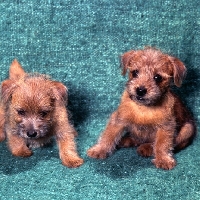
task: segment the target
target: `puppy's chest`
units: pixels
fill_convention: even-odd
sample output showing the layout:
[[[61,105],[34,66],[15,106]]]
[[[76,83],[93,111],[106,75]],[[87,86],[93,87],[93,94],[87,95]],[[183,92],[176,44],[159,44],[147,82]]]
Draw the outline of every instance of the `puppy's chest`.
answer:
[[[150,108],[143,106],[138,106],[135,104],[131,102],[131,104],[124,104],[120,105],[118,112],[118,118],[126,123],[137,124],[138,124],[137,128],[138,130],[145,129],[151,125],[155,125],[163,123],[168,115],[169,115],[169,111],[165,109],[154,108]]]
[[[147,106],[140,104],[137,103],[133,101],[128,97],[126,92],[122,98],[122,101],[119,107],[118,111],[118,115],[120,119],[125,121],[129,123],[136,124],[146,127],[146,125],[150,125],[157,126],[157,125],[165,123],[166,120],[170,119],[173,113],[173,109],[174,101],[173,97],[167,97],[158,105],[151,106]]]
[[[137,139],[143,140],[147,142],[147,141],[149,142],[154,141],[154,140],[156,136],[156,131],[157,131],[156,127],[149,125],[143,125],[131,124],[129,127],[129,131],[133,136],[139,138]]]

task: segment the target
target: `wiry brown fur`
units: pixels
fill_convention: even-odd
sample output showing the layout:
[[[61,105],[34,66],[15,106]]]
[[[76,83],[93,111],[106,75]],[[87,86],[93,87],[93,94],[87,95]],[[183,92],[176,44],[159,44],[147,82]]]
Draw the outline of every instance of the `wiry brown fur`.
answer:
[[[142,156],[154,156],[153,162],[157,168],[171,169],[177,164],[173,156],[173,150],[179,150],[190,144],[195,135],[195,125],[191,116],[178,97],[170,91],[170,86],[173,79],[176,86],[180,87],[186,72],[186,69],[183,63],[179,60],[153,48],[145,48],[144,50],[130,51],[122,55],[123,74],[126,74],[127,69],[129,72],[129,78],[118,109],[112,114],[106,128],[99,139],[97,144],[90,148],[87,153],[89,157],[103,159],[113,152],[116,146],[124,147],[137,146],[137,152]],[[130,134],[124,136],[125,131]]]
[[[34,148],[42,146],[49,142],[52,137],[55,136],[58,144],[60,157],[62,161],[63,165],[70,167],[77,167],[83,164],[83,159],[78,156],[74,139],[77,133],[73,127],[69,122],[66,108],[67,94],[67,88],[62,83],[50,80],[47,76],[38,74],[26,74],[17,60],[14,60],[10,67],[9,75],[9,79],[2,82],[1,89],[0,125],[0,141],[4,140],[6,135],[8,141],[8,145],[12,155],[24,157],[31,156],[32,154],[31,148]]]

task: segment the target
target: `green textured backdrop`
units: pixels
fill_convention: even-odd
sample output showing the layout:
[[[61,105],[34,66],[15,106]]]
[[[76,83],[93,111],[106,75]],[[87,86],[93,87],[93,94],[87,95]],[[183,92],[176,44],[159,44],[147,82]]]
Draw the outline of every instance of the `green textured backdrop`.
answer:
[[[55,142],[51,147],[36,149],[32,157],[25,159],[12,157],[4,142],[0,144],[0,200],[42,199],[47,200],[67,199],[74,200],[85,199],[116,200],[147,199],[152,200],[163,199],[200,200],[200,141],[199,136],[191,146],[175,155],[178,162],[177,167],[169,172],[154,167],[150,160],[139,157],[134,149],[122,149],[116,152],[109,159],[99,161],[91,159],[86,156],[86,150],[95,143],[100,133],[104,128],[110,114],[118,105],[127,77],[121,77],[119,65],[119,57],[122,53],[131,49],[138,49],[148,45],[156,46],[162,50],[181,59],[186,65],[188,69],[188,75],[182,87],[178,92],[184,101],[192,111],[196,120],[200,120],[200,88],[199,84],[200,74],[200,5],[199,0],[165,0],[122,0],[56,0],[0,0],[0,80],[7,78],[9,66],[13,59],[17,58],[28,72],[34,71],[45,73],[67,85],[69,89],[69,105],[72,115],[72,120],[79,134],[77,141],[78,151],[85,160],[85,164],[77,169],[69,169],[61,165],[58,155],[58,150]]]

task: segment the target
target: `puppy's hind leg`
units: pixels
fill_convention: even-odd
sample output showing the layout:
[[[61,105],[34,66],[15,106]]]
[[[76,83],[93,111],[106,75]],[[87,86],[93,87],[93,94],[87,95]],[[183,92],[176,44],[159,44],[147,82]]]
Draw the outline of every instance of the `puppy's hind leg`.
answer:
[[[144,157],[148,157],[153,156],[153,144],[151,143],[143,143],[145,144],[141,144],[137,149],[137,153],[142,156]]]
[[[175,139],[175,151],[178,151],[188,146],[193,140],[195,136],[196,132],[196,128],[193,122],[188,122],[186,123],[182,126],[182,127],[180,131]]]
[[[137,147],[137,153],[142,156],[145,157],[149,157],[153,155],[153,144],[151,143],[142,143],[141,145],[141,142],[136,140],[135,138],[130,136],[130,135],[123,137],[119,143],[118,147],[120,148]]]
[[[140,142],[130,135],[131,134],[125,134],[127,135],[123,136],[121,140],[120,140],[118,145],[116,146],[120,148],[121,148],[136,147],[140,145],[142,143]]]
[[[96,144],[87,151],[87,155],[90,157],[99,159],[103,159],[107,157],[108,155],[112,153],[112,152],[115,148],[116,144],[118,143],[122,136],[124,127],[124,124],[119,122],[119,120],[117,120],[117,114],[115,111],[111,116],[107,126],[106,128],[99,139],[97,144]]]

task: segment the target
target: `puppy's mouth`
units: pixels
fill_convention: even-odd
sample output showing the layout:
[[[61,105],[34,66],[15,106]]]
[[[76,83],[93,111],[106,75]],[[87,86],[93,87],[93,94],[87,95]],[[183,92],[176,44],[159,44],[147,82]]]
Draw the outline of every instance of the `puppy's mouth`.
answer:
[[[136,101],[142,104],[148,105],[150,103],[148,99],[144,97],[139,96],[135,95],[137,96],[131,95],[130,94],[130,98],[132,101]]]
[[[129,92],[129,96],[131,100],[139,104],[141,104],[145,106],[154,106],[155,105],[157,101],[156,100],[158,99],[152,99],[151,97],[151,99],[146,96],[142,96],[131,94]]]
[[[153,98],[150,99],[146,97],[143,97],[136,95],[129,94],[131,100],[139,104],[141,104],[145,106],[153,106],[157,105],[160,101],[161,103],[161,96],[159,99],[158,97],[153,99]]]
[[[139,101],[144,102],[145,100],[145,98],[140,96],[136,96],[136,99]]]

